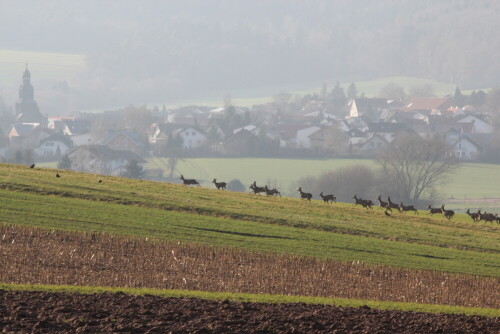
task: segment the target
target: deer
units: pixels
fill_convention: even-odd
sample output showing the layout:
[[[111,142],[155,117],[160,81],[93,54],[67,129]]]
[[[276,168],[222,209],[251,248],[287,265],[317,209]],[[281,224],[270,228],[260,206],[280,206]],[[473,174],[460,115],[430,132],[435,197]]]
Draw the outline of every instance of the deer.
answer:
[[[298,190],[300,194],[302,199],[307,199],[305,200],[311,201],[312,195],[311,193],[303,192],[301,188],[300,186]]]
[[[492,213],[488,213],[487,212],[480,214],[480,216],[479,221],[484,220],[486,222],[492,223],[492,222],[497,220],[497,216]]]
[[[475,213],[471,213],[470,210],[471,209],[467,209],[466,213],[470,216],[473,221],[474,222],[478,222],[480,217],[481,211],[482,210],[477,210],[479,211]]]
[[[412,205],[405,206],[402,201],[400,204],[400,212],[401,210],[404,214],[405,213],[409,211],[414,211],[414,213],[418,215],[419,214],[417,209]]]
[[[320,196],[326,204],[327,203],[332,202],[330,203],[336,202],[336,196],[332,195],[334,194],[323,195],[323,191],[322,193],[321,191]]]
[[[214,184],[218,190],[225,190],[226,188],[226,182],[217,182],[215,178],[214,178],[212,182],[213,184],[214,182]]]
[[[180,179],[182,180],[184,185],[198,185],[196,186],[200,187],[200,185],[198,181],[194,179],[185,179],[182,174],[181,175]]]
[[[357,195],[356,193],[353,197],[353,198],[355,201],[354,206],[358,205],[358,204],[364,207],[365,208],[373,208],[373,202],[370,200],[365,200],[357,197]]]
[[[445,218],[447,218],[449,220],[453,217],[455,213],[454,212],[453,210],[445,210],[444,205],[444,203],[441,208],[441,211]]]
[[[273,189],[269,189],[266,184],[266,186],[264,188],[267,196],[277,196],[281,197],[281,193],[276,189],[275,188]]]
[[[441,208],[433,208],[430,203],[427,209],[429,210],[428,214],[433,215],[437,213],[442,213],[441,210]]]
[[[400,211],[400,208],[398,204],[392,202],[390,196],[388,196],[387,201],[388,203],[388,207],[392,209],[396,209],[396,210]]]
[[[384,211],[390,210],[388,211],[392,211],[392,210],[389,206],[388,204],[390,203],[384,201],[381,199],[381,195],[379,195],[377,199],[377,200],[379,203],[379,207],[387,210]]]
[[[265,192],[265,188],[263,187],[259,187],[256,185],[256,181],[254,181],[250,186],[249,188],[252,189],[252,190],[255,196],[255,194],[259,194]]]

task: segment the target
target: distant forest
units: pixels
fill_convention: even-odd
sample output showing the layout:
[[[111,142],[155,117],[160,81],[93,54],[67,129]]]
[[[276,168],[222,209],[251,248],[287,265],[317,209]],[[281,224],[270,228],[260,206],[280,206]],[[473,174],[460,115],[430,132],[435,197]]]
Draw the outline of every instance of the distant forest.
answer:
[[[358,0],[354,1],[334,0],[295,1],[287,0],[263,1],[138,1],[133,0],[70,2],[49,0],[44,1],[3,2],[0,14],[0,31],[16,32],[2,35],[2,48],[54,51],[85,54],[89,72],[76,85],[83,97],[97,101],[113,91],[115,102],[130,101],[135,95],[146,102],[164,98],[190,96],[212,90],[228,91],[238,89],[306,82],[350,82],[386,76],[413,76],[454,83],[464,89],[499,87],[500,69],[500,0]],[[86,91],[91,84],[94,89]]]

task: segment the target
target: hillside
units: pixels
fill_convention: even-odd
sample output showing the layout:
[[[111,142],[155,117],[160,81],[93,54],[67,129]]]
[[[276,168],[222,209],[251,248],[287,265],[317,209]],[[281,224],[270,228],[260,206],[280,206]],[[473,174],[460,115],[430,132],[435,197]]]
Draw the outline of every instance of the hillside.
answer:
[[[217,246],[236,247],[249,250],[276,252],[403,267],[500,277],[499,260],[499,227],[471,223],[468,217],[459,215],[450,222],[440,217],[431,217],[426,214],[386,217],[380,209],[367,210],[347,204],[326,205],[318,201],[309,202],[287,198],[269,198],[239,193],[233,193],[201,188],[188,188],[183,186],[63,171],[60,179],[55,178],[55,170],[45,169],[32,170],[24,166],[0,165],[0,221],[9,224],[19,224],[68,230],[95,231],[199,243]],[[101,177],[104,183],[96,182]]]

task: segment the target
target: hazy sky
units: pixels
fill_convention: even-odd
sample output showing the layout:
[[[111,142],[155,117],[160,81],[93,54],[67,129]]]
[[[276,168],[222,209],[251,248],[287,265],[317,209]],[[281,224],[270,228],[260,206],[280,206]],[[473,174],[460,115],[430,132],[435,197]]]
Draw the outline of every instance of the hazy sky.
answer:
[[[500,75],[500,42],[497,36],[500,26],[500,1],[490,0],[379,0],[318,0],[298,1],[290,0],[138,1],[132,0],[66,1],[46,0],[40,1],[0,0],[0,47],[5,50],[18,50],[78,54],[83,55],[82,65],[78,68],[78,59],[68,58],[55,61],[60,71],[44,69],[40,60],[33,61],[33,79],[38,78],[37,94],[52,110],[67,108],[70,95],[72,109],[151,103],[166,103],[184,100],[199,100],[209,96],[222,96],[226,94],[269,95],[295,87],[309,87],[326,82],[332,85],[337,81],[346,82],[390,76],[411,76],[454,82],[466,88],[479,88],[497,86]],[[3,61],[0,51],[0,71],[10,83],[0,79],[0,96],[7,101],[13,100],[12,93],[19,86],[22,69],[18,69],[18,82],[12,82],[10,77],[15,63]],[[19,59],[19,65],[31,59]],[[54,63],[53,57],[45,61]]]

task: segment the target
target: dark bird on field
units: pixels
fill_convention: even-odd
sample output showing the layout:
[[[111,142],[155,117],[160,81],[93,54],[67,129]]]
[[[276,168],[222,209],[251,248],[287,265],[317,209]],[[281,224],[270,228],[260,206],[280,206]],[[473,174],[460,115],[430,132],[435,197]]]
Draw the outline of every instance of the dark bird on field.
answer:
[[[30,167],[32,170],[35,166],[35,165],[34,162]]]
[[[387,211],[386,209],[384,212],[386,216],[391,216]]]
[[[57,172],[56,174],[56,178],[60,178],[60,176]]]
[[[102,183],[103,182],[100,178],[100,180],[98,180],[98,183]]]

